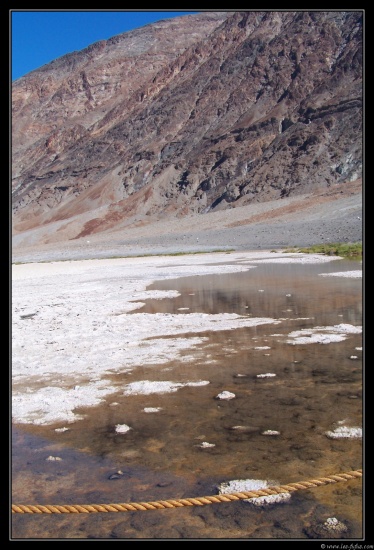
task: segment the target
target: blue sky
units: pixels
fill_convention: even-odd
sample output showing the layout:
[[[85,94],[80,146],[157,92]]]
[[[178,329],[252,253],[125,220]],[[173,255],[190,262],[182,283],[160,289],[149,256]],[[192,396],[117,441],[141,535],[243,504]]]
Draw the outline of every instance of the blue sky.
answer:
[[[159,20],[198,12],[156,10],[152,11],[112,10],[108,11],[70,10],[10,10],[10,29],[11,43],[10,47],[11,59],[11,79],[14,80],[36,69],[65,54],[81,50],[93,43],[103,39],[108,39],[114,36]]]

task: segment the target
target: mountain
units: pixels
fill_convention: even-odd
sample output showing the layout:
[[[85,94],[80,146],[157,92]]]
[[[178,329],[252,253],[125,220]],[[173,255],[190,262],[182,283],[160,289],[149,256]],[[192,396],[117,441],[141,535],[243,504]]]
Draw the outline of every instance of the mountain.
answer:
[[[363,15],[361,11],[251,11],[245,12],[207,12],[164,20],[93,44],[84,50],[66,55],[16,80],[12,86],[12,235],[21,235],[35,243],[78,239],[92,234],[118,231],[160,220],[194,215],[199,216],[256,203],[279,200],[325,190],[337,185],[354,185],[362,176],[363,96]]]

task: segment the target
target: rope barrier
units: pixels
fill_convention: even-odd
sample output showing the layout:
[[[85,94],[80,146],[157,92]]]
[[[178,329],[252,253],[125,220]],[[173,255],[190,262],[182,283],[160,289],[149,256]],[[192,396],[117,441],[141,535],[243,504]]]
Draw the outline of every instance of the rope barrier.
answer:
[[[270,487],[259,490],[193,498],[176,499],[147,502],[115,504],[79,505],[12,505],[12,513],[49,514],[56,513],[60,514],[65,513],[87,513],[141,511],[192,506],[201,506],[224,502],[229,502],[283,493],[289,493],[300,490],[313,488],[336,483],[362,477],[362,469],[348,472],[284,485]]]

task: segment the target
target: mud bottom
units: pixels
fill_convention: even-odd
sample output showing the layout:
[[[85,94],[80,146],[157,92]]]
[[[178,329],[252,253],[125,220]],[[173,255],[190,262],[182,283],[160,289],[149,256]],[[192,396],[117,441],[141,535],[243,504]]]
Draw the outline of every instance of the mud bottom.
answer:
[[[315,498],[314,492],[323,490],[322,488],[294,493],[289,501],[283,504],[259,507],[244,501],[178,508],[129,512],[78,514],[11,514],[13,540],[24,539],[220,539],[232,538],[236,539],[358,538],[362,536],[360,522],[343,519],[344,532],[328,530],[327,520],[341,514],[342,501],[358,502],[361,498],[360,481],[353,480],[328,489],[331,502],[328,506],[320,504]],[[94,457],[56,445],[35,436],[13,429],[13,470],[14,502],[18,504],[100,504],[137,502],[217,495],[217,486],[223,479],[213,478],[197,481],[141,468],[127,467],[121,462],[113,462],[107,458]],[[53,456],[62,460],[47,460]]]

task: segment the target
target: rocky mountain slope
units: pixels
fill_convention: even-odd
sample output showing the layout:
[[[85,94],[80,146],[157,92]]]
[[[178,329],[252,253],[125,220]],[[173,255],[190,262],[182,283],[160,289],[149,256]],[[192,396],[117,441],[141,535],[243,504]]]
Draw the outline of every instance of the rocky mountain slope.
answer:
[[[208,12],[161,21],[92,45],[84,50],[66,55],[15,81],[12,92],[12,184],[13,236],[35,243],[78,239],[90,235],[126,230],[159,220],[209,215],[214,212],[323,191],[341,184],[346,187],[360,179],[362,170],[363,21],[361,12],[286,12]]]

